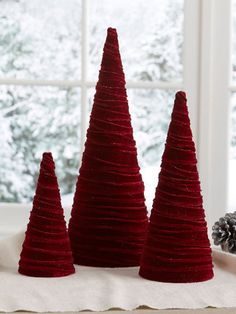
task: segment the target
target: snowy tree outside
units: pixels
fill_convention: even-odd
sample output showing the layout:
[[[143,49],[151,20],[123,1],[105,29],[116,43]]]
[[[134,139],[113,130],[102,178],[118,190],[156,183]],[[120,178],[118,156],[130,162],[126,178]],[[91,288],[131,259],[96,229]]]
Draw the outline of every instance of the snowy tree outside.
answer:
[[[46,150],[52,151],[56,164],[56,168],[62,195],[73,194],[78,171],[80,157],[81,99],[81,87],[68,87],[65,82],[81,80],[81,0],[50,0],[46,2],[21,0],[0,0],[0,78],[5,78],[64,81],[60,86],[42,86],[0,85],[0,202],[28,202],[32,200],[41,154]],[[182,57],[183,47],[183,10],[184,0],[150,0],[148,3],[142,0],[133,0],[128,2],[123,0],[90,0],[88,14],[88,51],[87,80],[96,83],[107,26],[117,27],[122,58],[127,82],[182,81],[183,71]],[[130,108],[140,164],[146,181],[149,182],[150,169],[155,169],[156,173],[155,183],[149,183],[153,188],[158,176],[158,167],[162,153],[175,92],[170,89],[129,88],[128,92]],[[88,120],[95,89],[88,87]]]

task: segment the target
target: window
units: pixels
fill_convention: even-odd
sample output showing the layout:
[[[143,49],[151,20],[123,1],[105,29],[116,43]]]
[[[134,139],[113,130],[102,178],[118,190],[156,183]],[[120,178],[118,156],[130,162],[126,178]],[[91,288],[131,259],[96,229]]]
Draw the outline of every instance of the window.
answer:
[[[233,34],[231,26],[232,6],[232,0],[218,1],[210,0],[201,2],[200,27],[200,36],[199,93],[199,144],[198,155],[199,167],[201,176],[204,201],[209,227],[228,211],[228,183],[229,149],[230,139],[229,135],[230,107],[230,94],[233,89],[230,78],[231,64],[231,37]]]
[[[197,80],[198,52],[194,50],[198,43],[197,37],[198,27],[198,3],[193,4],[188,0],[150,0],[148,6],[144,0],[131,1],[117,0],[50,0],[42,5],[42,1],[12,0],[1,0],[0,5],[0,28],[1,32],[0,45],[0,139],[2,148],[0,152],[0,202],[10,202],[27,203],[32,200],[41,155],[44,150],[51,150],[54,156],[61,190],[65,202],[71,204],[76,179],[93,97],[98,74],[107,27],[116,27],[119,35],[120,47],[126,77],[130,108],[133,120],[134,133],[137,143],[139,159],[146,185],[150,208],[158,176],[158,169],[175,92],[179,89],[186,89],[189,95],[192,117],[192,122],[197,142],[197,101],[195,88]],[[191,46],[193,36],[197,38]],[[156,175],[152,176],[154,168]]]
[[[49,1],[43,4],[37,0],[33,2],[26,1],[4,0],[0,2],[0,28],[1,32],[0,47],[1,58],[0,63],[0,116],[1,124],[0,128],[1,140],[0,165],[0,202],[28,202],[32,199],[42,152],[46,150],[52,150],[56,163],[62,194],[69,194],[73,189],[79,161],[81,131],[81,100],[82,96],[81,81],[81,30],[80,26],[81,16],[81,1]]]
[[[236,44],[236,0],[217,1],[211,1],[203,4],[202,31],[202,45],[204,52],[202,55],[201,96],[200,135],[200,145],[201,149],[200,162],[204,176],[204,181],[207,198],[207,202],[208,214],[210,218],[211,225],[227,212],[236,210],[235,186],[236,182],[235,153],[235,131],[236,123],[235,119],[236,101],[235,95],[236,89],[235,72],[236,74],[236,56],[235,52]]]
[[[120,46],[127,83],[127,88],[134,132],[138,148],[138,155],[145,183],[147,204],[150,211],[158,177],[159,165],[175,92],[182,89],[187,91],[193,131],[197,146],[199,142],[198,122],[199,110],[198,106],[199,54],[200,41],[199,36],[200,6],[199,1],[185,0],[151,0],[148,7],[143,0],[125,2],[121,0],[50,0],[43,4],[38,0],[31,3],[25,0],[1,0],[0,5],[0,28],[1,32],[0,45],[0,141],[3,148],[0,152],[0,236],[15,232],[23,228],[27,222],[41,155],[44,150],[51,150],[55,159],[66,217],[69,217],[74,189],[84,142],[102,54],[102,48],[108,26],[116,27],[119,35]]]

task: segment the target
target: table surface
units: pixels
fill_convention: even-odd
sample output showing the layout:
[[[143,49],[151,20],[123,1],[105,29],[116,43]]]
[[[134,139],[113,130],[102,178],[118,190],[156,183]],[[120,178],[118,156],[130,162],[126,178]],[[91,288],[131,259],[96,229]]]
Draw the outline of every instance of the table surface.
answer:
[[[131,281],[134,281],[130,288],[137,288],[137,283],[139,279],[136,269],[113,269],[111,270],[81,267],[78,272],[80,280],[71,281],[76,274],[69,278],[48,280],[32,279],[28,277],[22,277],[17,274],[15,269],[18,262],[18,257],[21,247],[22,240],[24,233],[14,236],[6,242],[2,242],[2,261],[0,256],[0,264],[7,272],[1,271],[2,281],[6,283],[0,286],[0,290],[3,295],[1,305],[3,310],[8,311],[19,309],[18,313],[25,314],[30,312],[21,311],[27,307],[23,307],[21,302],[17,308],[15,297],[10,300],[9,305],[13,302],[13,306],[9,308],[3,306],[3,302],[7,302],[7,297],[12,294],[12,288],[17,287],[17,293],[12,296],[21,296],[20,301],[27,296],[27,291],[32,293],[32,287],[29,287],[29,281],[32,285],[36,280],[34,288],[36,296],[34,301],[39,303],[39,307],[30,307],[36,311],[46,311],[51,310],[51,313],[78,313],[78,311],[70,312],[65,312],[71,309],[89,309],[88,303],[93,309],[99,310],[104,308],[90,305],[96,296],[99,301],[103,291],[104,283],[106,288],[106,294],[116,281],[117,285],[115,291],[121,291],[121,299],[129,293]],[[181,314],[221,313],[223,314],[236,313],[236,255],[229,254],[219,251],[213,251],[214,260],[218,265],[215,269],[217,275],[214,280],[208,282],[198,283],[191,285],[191,289],[193,293],[190,297],[190,301],[195,302],[200,291],[200,302],[205,295],[214,299],[206,300],[202,304],[196,304],[185,307],[189,309],[176,309],[156,310],[145,307],[141,307],[136,310],[127,311],[131,314]],[[171,285],[170,287],[165,284],[155,283],[155,289],[154,302],[159,294],[158,286],[161,290],[162,295],[166,287],[166,294],[170,302],[161,308],[170,307],[171,303],[174,308],[179,308],[184,306],[184,301],[188,300],[189,292],[189,285]],[[81,300],[83,301],[87,298],[87,302],[82,308],[77,304],[73,307],[65,306],[69,303],[67,298],[61,300],[56,297],[57,307],[42,307],[42,300],[45,300],[45,285],[49,288],[54,288],[51,292],[53,297],[62,284],[63,295],[71,289],[72,292],[76,291],[81,293]],[[141,286],[138,286],[141,292],[139,294],[135,291],[137,301],[135,305],[123,307],[129,309],[135,308],[140,304],[146,304],[139,301],[145,291],[152,291],[154,282],[148,281],[142,281]],[[96,293],[94,298],[94,290],[90,291],[91,296],[84,292],[83,279],[87,287],[94,287],[94,279],[97,285],[101,281],[103,286],[95,289]],[[112,308],[112,314],[124,314],[117,307],[122,307],[121,304],[116,304],[116,308]],[[204,308],[207,305],[218,306],[220,308]],[[9,278],[13,279],[17,279],[14,285],[9,282]],[[173,302],[176,295],[178,300],[181,298],[183,302]],[[149,306],[159,308],[160,304],[153,305],[153,301]],[[108,307],[106,303],[104,309],[112,307],[114,303]],[[204,309],[196,309],[188,310],[191,308],[201,307]],[[55,309],[61,309],[61,312],[54,312]],[[39,283],[44,285],[39,290]],[[215,290],[218,296],[215,300]],[[218,302],[222,299],[228,302]],[[88,313],[90,311],[86,310],[82,312]],[[8,265],[10,260],[13,265]],[[74,288],[71,283],[76,284]],[[125,285],[129,283],[128,289]],[[116,296],[114,290],[112,295]],[[100,312],[94,311],[94,313],[102,313]],[[230,308],[221,308],[225,306]],[[117,278],[119,279],[117,284]]]

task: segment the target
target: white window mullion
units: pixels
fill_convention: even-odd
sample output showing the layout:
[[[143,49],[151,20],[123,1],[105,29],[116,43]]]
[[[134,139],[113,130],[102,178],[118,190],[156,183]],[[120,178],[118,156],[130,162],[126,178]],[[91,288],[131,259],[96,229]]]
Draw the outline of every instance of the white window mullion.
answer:
[[[201,27],[200,31],[201,37],[200,47],[201,51],[200,56],[201,56],[200,63],[200,88],[199,111],[199,152],[198,156],[199,164],[199,170],[201,178],[202,187],[204,200],[204,205],[209,223],[209,227],[213,222],[211,219],[211,199],[210,201],[211,194],[210,190],[211,182],[210,151],[211,147],[210,143],[211,139],[210,137],[211,127],[211,104],[212,106],[211,97],[210,85],[211,79],[211,74],[212,62],[211,58],[212,46],[212,39],[213,19],[212,0],[208,1],[201,1],[201,12],[200,23]]]
[[[229,88],[231,92],[236,92],[236,85],[230,85]]]
[[[207,1],[201,0],[201,26],[201,72],[200,79],[201,83],[200,92],[200,140],[199,144],[200,150],[199,159],[200,163],[200,171],[203,183],[203,191],[206,210],[209,223],[211,226],[222,214],[223,216],[227,208],[228,180],[228,163],[229,135],[228,131],[229,123],[229,82],[230,64],[231,10],[231,0],[220,1],[210,0]]]
[[[66,87],[80,87],[83,85],[84,89],[96,86],[96,81],[91,81],[85,80],[87,75],[87,70],[85,69],[86,73],[82,83],[82,80],[57,80],[35,79],[28,79],[6,78],[0,78],[0,85],[8,85],[31,86],[45,86]],[[167,82],[159,81],[127,81],[126,86],[127,88],[144,89],[178,89],[183,88],[183,83],[178,81],[171,81]]]
[[[173,82],[171,81],[163,82],[165,81],[146,81],[148,82],[142,81],[137,81],[135,82],[129,81],[126,82],[126,86],[127,88],[142,89],[159,89],[163,90],[174,89],[179,89],[183,87],[183,83],[182,82],[174,81]]]
[[[161,90],[175,89],[175,90],[183,88],[183,83],[179,81],[170,81],[166,82],[162,81],[127,81],[126,84],[126,88],[141,89],[163,89]],[[94,87],[96,86],[96,82],[94,81],[86,81],[85,84],[87,88]]]
[[[79,80],[75,80],[71,81],[67,80],[56,80],[36,79],[25,79],[7,78],[0,78],[0,85],[9,85],[28,86],[46,86],[65,87],[77,87],[81,86],[81,81]]]
[[[199,135],[198,137],[199,121],[199,104],[198,106],[199,100],[199,44],[200,40],[199,35],[199,28],[200,4],[198,0],[185,0],[184,5],[184,36],[183,59],[183,68],[184,90],[186,91],[188,100],[188,104],[191,120],[191,125],[196,145],[198,149]]]
[[[84,148],[84,144],[86,135],[87,123],[87,104],[88,101],[87,96],[87,80],[88,58],[88,0],[82,0],[81,21],[81,155],[82,153]]]

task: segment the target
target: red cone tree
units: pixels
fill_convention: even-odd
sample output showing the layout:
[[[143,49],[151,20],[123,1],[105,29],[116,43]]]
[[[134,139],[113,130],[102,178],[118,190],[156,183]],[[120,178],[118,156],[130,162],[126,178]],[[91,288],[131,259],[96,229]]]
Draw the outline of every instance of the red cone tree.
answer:
[[[122,267],[139,265],[148,221],[144,198],[144,187],[138,166],[136,149],[128,106],[124,75],[119,51],[117,34],[115,29],[109,28],[104,48],[103,57],[92,110],[83,157],[75,193],[71,219],[69,225],[69,234],[75,263],[82,265],[105,267]]]
[[[176,96],[162,161],[158,184],[152,210],[147,238],[144,248],[144,252],[141,260],[140,275],[147,279],[165,282],[195,282],[207,280],[213,277],[211,250],[208,238],[200,186],[194,142],[193,142],[188,113],[186,96],[184,92],[178,92]]]
[[[19,273],[30,276],[39,277],[59,277],[68,275],[75,272],[70,244],[65,221],[61,204],[60,195],[57,179],[55,173],[55,167],[52,155],[51,153],[44,153],[40,168],[40,172],[37,185],[36,192],[33,202],[33,207],[30,216],[30,220],[27,229],[20,257],[19,266]]]

